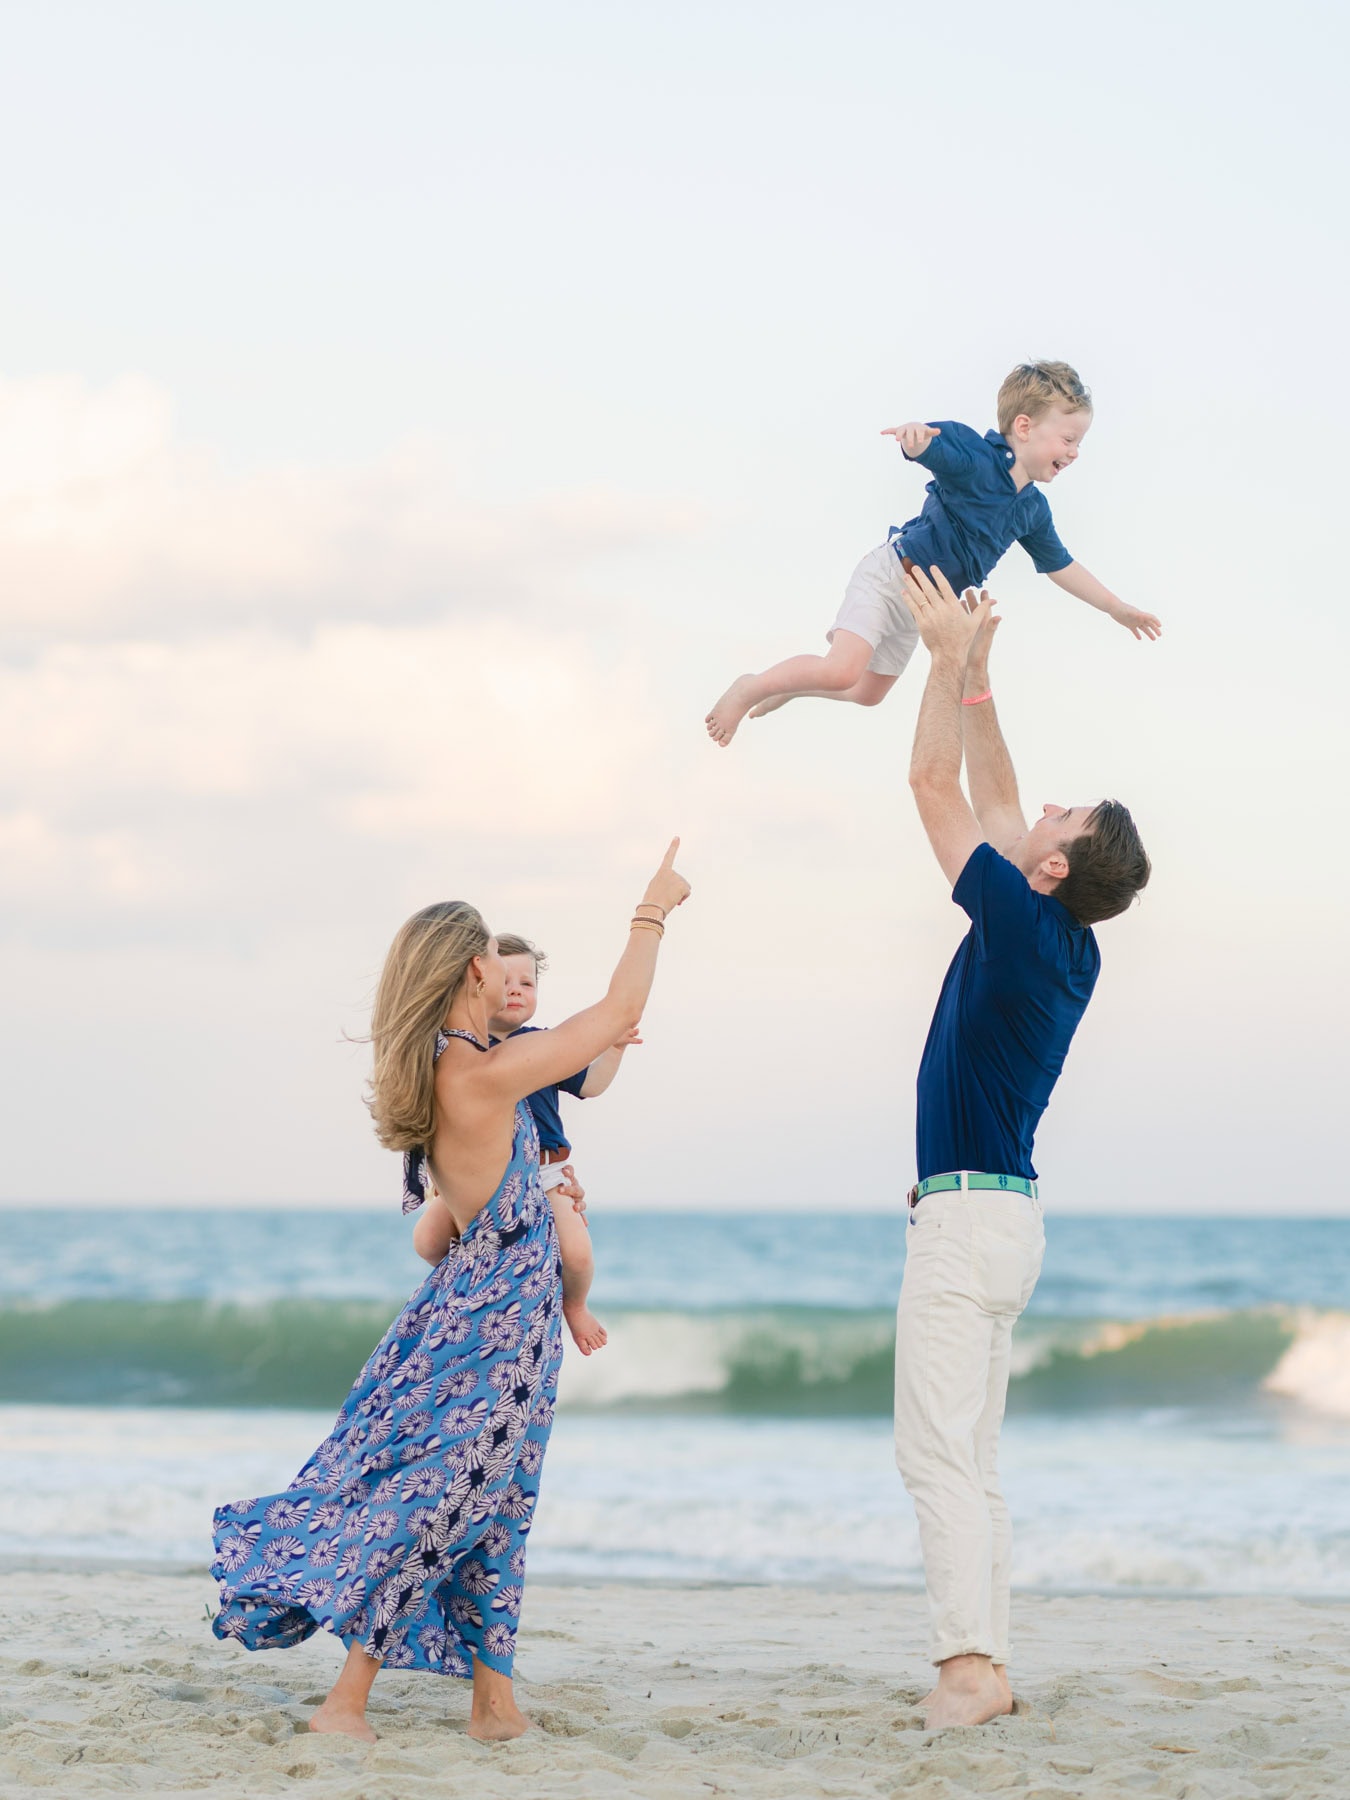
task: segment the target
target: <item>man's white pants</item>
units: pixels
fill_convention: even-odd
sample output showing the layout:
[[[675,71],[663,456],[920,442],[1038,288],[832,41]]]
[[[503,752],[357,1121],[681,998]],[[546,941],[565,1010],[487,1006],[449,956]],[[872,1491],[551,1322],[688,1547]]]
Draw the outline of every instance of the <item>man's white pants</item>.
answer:
[[[1009,1654],[1011,1523],[998,1483],[997,1450],[1009,1376],[1012,1329],[1035,1288],[1045,1248],[1040,1201],[1010,1192],[982,1190],[928,1194],[913,1209],[897,1321],[895,1400],[895,1458],[917,1512],[931,1616],[933,1662],[975,1652],[1006,1664]]]

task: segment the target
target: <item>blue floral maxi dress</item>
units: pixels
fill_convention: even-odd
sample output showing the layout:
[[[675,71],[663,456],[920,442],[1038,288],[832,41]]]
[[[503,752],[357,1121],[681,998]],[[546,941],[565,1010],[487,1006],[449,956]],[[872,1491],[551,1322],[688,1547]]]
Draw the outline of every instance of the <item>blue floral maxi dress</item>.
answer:
[[[554,1412],[561,1353],[561,1273],[552,1210],[538,1182],[538,1137],[529,1108],[517,1104],[510,1162],[494,1195],[403,1308],[359,1375],[330,1433],[284,1493],[222,1505],[214,1514],[215,1561],[222,1603],[211,1629],[252,1649],[289,1647],[322,1628],[388,1665],[470,1677],[472,1656],[505,1675],[512,1669],[529,1531]],[[408,1156],[403,1210],[412,1211],[425,1197],[425,1158]]]

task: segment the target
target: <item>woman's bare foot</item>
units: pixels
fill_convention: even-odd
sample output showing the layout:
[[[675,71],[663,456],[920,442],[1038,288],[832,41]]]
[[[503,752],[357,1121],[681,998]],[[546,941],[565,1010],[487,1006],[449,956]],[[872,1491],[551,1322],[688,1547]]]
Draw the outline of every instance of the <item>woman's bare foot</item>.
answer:
[[[1013,1704],[1006,1676],[1001,1680],[987,1656],[964,1655],[951,1658],[941,1664],[938,1682],[925,1708],[925,1727],[929,1730],[982,1724],[1012,1712]]]
[[[751,708],[748,716],[752,719],[759,719],[777,710],[798,696],[790,694],[780,694],[769,697]]]
[[[362,1742],[377,1742],[377,1735],[365,1720],[365,1708],[372,1685],[381,1665],[379,1661],[366,1653],[359,1644],[352,1644],[341,1672],[328,1696],[309,1720],[309,1731],[346,1735]]]
[[[519,1737],[530,1727],[530,1722],[520,1711],[515,1702],[511,1678],[487,1667],[475,1657],[473,1665],[473,1699],[467,1735],[481,1742],[503,1742]]]
[[[366,1720],[363,1708],[335,1703],[331,1695],[310,1718],[308,1727],[311,1732],[347,1735],[362,1742],[377,1742],[377,1735]]]
[[[576,1344],[585,1356],[607,1345],[607,1332],[583,1301],[565,1301],[563,1305],[564,1316]]]
[[[747,674],[738,678],[726,691],[706,717],[705,722],[709,736],[723,748],[730,743],[739,725],[754,702],[754,676]]]

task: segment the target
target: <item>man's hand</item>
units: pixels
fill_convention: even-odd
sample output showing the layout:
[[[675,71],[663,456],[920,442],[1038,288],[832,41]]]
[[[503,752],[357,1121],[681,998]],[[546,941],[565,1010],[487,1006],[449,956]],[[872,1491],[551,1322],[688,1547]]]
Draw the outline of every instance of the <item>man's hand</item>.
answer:
[[[940,428],[930,426],[921,422],[910,422],[898,427],[885,428],[880,435],[892,435],[909,458],[915,458],[924,451],[936,436],[941,435]]]
[[[1119,602],[1111,611],[1110,616],[1131,632],[1136,639],[1146,638],[1152,642],[1162,634],[1162,622],[1155,616]]]
[[[967,655],[966,672],[966,691],[971,695],[984,692],[989,686],[988,673],[988,660],[993,639],[1002,621],[1001,616],[990,610],[985,615],[974,636]],[[995,603],[985,589],[981,591],[978,603],[974,599],[972,590],[968,590],[961,603],[971,612],[978,604],[989,601],[991,609]]]
[[[903,575],[906,599],[914,616],[921,637],[934,659],[948,658],[965,667],[968,655],[992,618],[995,603],[986,590],[972,607],[958,598],[946,578],[936,566],[932,569],[932,580],[906,558]],[[987,654],[988,636],[984,640]]]

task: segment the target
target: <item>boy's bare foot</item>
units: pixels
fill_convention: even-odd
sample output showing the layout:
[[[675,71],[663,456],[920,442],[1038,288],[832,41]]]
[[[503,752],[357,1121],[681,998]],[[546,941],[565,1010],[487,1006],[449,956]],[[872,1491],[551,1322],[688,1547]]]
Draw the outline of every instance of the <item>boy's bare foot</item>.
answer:
[[[362,1742],[377,1742],[377,1735],[367,1722],[363,1710],[334,1704],[331,1695],[310,1717],[308,1728],[311,1732],[347,1735]]]
[[[940,1667],[938,1682],[925,1709],[925,1728],[930,1730],[983,1724],[1013,1711],[1013,1703],[1006,1679],[1000,1680],[987,1656],[964,1655],[948,1659]]]
[[[566,1321],[577,1346],[586,1356],[607,1345],[607,1332],[583,1302],[572,1302],[564,1301],[563,1310]]]
[[[798,696],[790,694],[781,694],[770,697],[751,708],[748,716],[752,719],[759,719],[777,710]]]
[[[728,745],[753,702],[753,676],[747,674],[740,677],[731,685],[706,717],[705,722],[709,736],[722,747]]]

